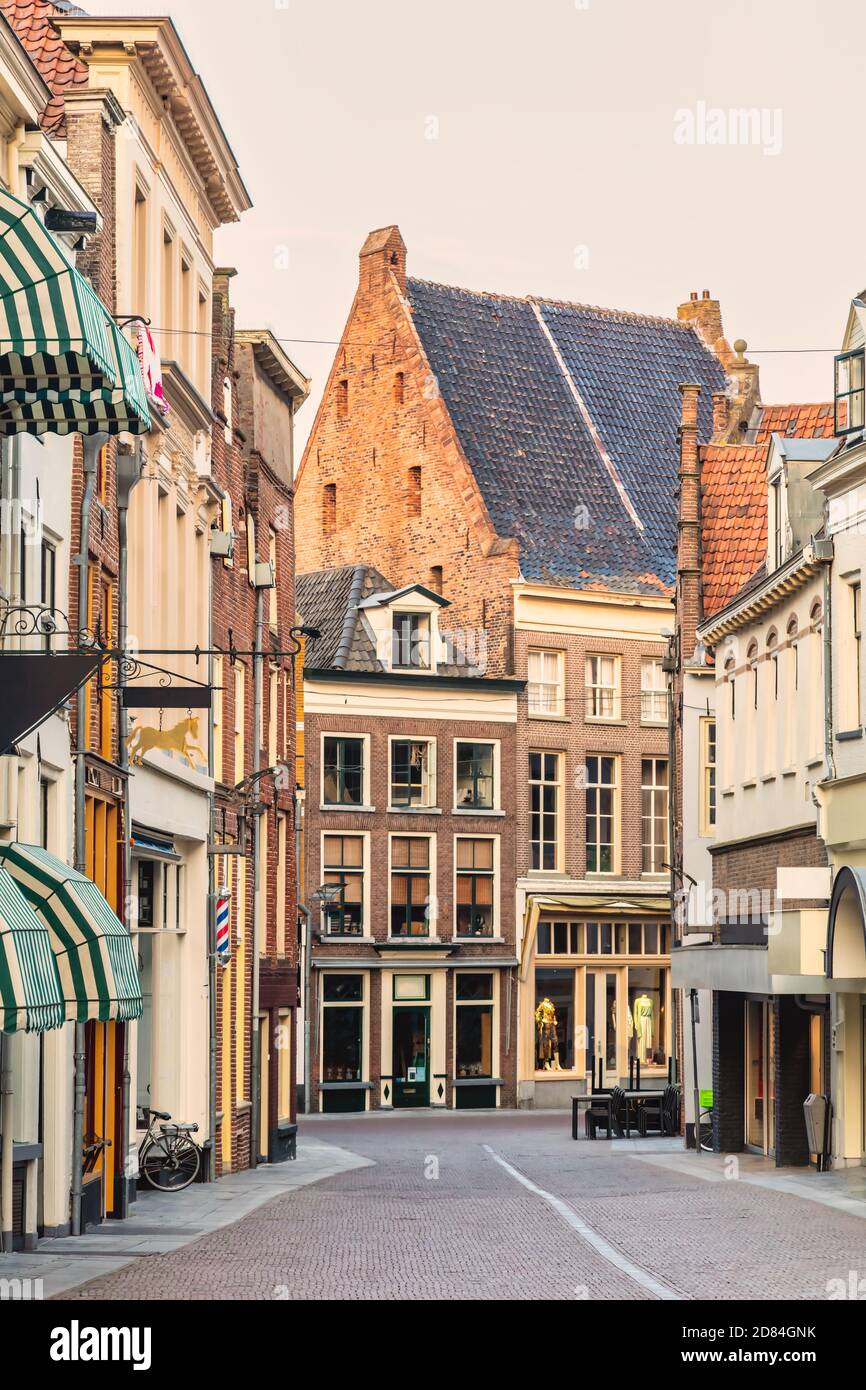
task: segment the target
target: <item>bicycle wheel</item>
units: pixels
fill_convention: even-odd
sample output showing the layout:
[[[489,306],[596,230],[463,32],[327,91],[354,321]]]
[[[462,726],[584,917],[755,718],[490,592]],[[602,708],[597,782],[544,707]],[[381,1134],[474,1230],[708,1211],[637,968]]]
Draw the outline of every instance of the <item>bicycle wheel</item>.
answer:
[[[712,1112],[704,1112],[701,1114],[698,1128],[700,1147],[702,1151],[711,1153],[714,1151],[713,1146],[713,1135]]]
[[[195,1181],[200,1169],[200,1152],[198,1146],[185,1135],[168,1135],[153,1139],[140,1157],[140,1169],[150,1186],[162,1191],[181,1191]]]

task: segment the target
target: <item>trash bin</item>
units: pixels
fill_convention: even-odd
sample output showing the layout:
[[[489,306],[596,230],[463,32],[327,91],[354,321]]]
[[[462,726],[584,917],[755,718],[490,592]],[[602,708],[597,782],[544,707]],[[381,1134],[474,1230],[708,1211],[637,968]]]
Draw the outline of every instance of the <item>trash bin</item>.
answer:
[[[818,1093],[810,1093],[804,1102],[804,1112],[809,1152],[817,1154],[821,1168],[826,1146],[827,1127],[829,1103],[827,1095]]]

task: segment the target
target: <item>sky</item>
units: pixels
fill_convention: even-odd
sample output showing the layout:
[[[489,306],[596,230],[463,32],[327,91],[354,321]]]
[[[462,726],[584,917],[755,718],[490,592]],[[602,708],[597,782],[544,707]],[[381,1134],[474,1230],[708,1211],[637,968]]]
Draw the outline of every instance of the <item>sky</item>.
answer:
[[[170,13],[222,121],[255,206],[238,224],[218,232],[216,262],[238,268],[232,289],[240,327],[270,327],[314,387],[297,421],[303,443],[356,288],[358,252],[369,230],[397,222],[407,245],[409,275],[471,288],[540,295],[672,317],[689,292],[707,289],[721,301],[726,337],[746,339],[749,357],[760,363],[764,402],[829,399],[833,365],[851,300],[866,284],[862,137],[866,9],[861,0],[485,0],[244,0],[83,0],[89,13]]]

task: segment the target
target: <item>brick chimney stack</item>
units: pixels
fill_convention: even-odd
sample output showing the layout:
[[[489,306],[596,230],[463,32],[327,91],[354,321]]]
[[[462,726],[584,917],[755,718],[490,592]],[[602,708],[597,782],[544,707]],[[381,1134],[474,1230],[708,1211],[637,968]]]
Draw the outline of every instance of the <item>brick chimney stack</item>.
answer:
[[[698,404],[701,388],[699,384],[683,383],[679,388],[682,399],[679,432],[679,506],[677,540],[677,578],[676,617],[681,660],[688,663],[694,651],[696,629],[702,617],[702,561],[701,536],[700,456],[698,434]]]
[[[713,408],[713,440],[718,443],[725,439],[729,426],[729,401],[726,391],[715,391],[712,396]]]
[[[733,355],[731,349],[724,336],[721,311],[719,301],[711,297],[709,290],[704,289],[699,297],[698,292],[692,292],[688,300],[678,306],[677,313],[678,320],[692,325],[705,345],[718,356],[726,370]]]
[[[394,225],[370,232],[360,252],[359,283],[362,291],[376,292],[383,290],[389,272],[394,274],[401,294],[406,295],[406,247],[398,227]]]

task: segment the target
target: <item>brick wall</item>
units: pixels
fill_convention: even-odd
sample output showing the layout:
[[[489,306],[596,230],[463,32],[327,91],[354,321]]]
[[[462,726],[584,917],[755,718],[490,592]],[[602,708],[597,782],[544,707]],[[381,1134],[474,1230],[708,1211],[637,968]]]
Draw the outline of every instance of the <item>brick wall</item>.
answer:
[[[772,1001],[773,1023],[775,1034],[774,1066],[775,1070],[775,1132],[774,1141],[776,1166],[806,1165],[810,1162],[803,1108],[803,1103],[811,1090],[810,1045],[810,1013],[800,1007],[793,996],[779,996]]]
[[[508,581],[518,576],[517,544],[497,538],[417,337],[401,289],[405,287],[405,248],[396,227],[380,244],[371,237],[360,258],[359,286],[304,455],[297,485],[298,570],[304,572],[361,561],[372,562],[395,585],[416,581],[432,584],[431,570],[441,566],[443,590],[452,602],[447,614],[449,627],[485,631],[491,675],[511,670],[512,597]],[[336,514],[333,529],[325,524],[325,486],[336,485]],[[420,510],[417,504],[418,475],[410,471],[420,468]]]
[[[664,655],[663,641],[605,640],[521,630],[515,634],[516,675],[527,676],[527,652],[534,647],[563,651],[565,672],[565,718],[553,719],[529,716],[527,698],[519,699],[518,743],[517,814],[519,827],[517,872],[519,877],[529,872],[529,806],[528,755],[530,750],[558,751],[564,754],[562,789],[564,824],[564,871],[569,877],[582,878],[585,872],[586,795],[577,784],[588,754],[617,754],[620,759],[621,874],[633,880],[641,877],[641,757],[668,758],[668,727],[640,723],[640,664],[643,657]],[[621,721],[595,722],[586,719],[585,665],[588,652],[621,656]]]
[[[744,1147],[745,1085],[745,1046],[744,995],[737,993],[713,991],[713,1141],[715,1152],[742,1152]]]

